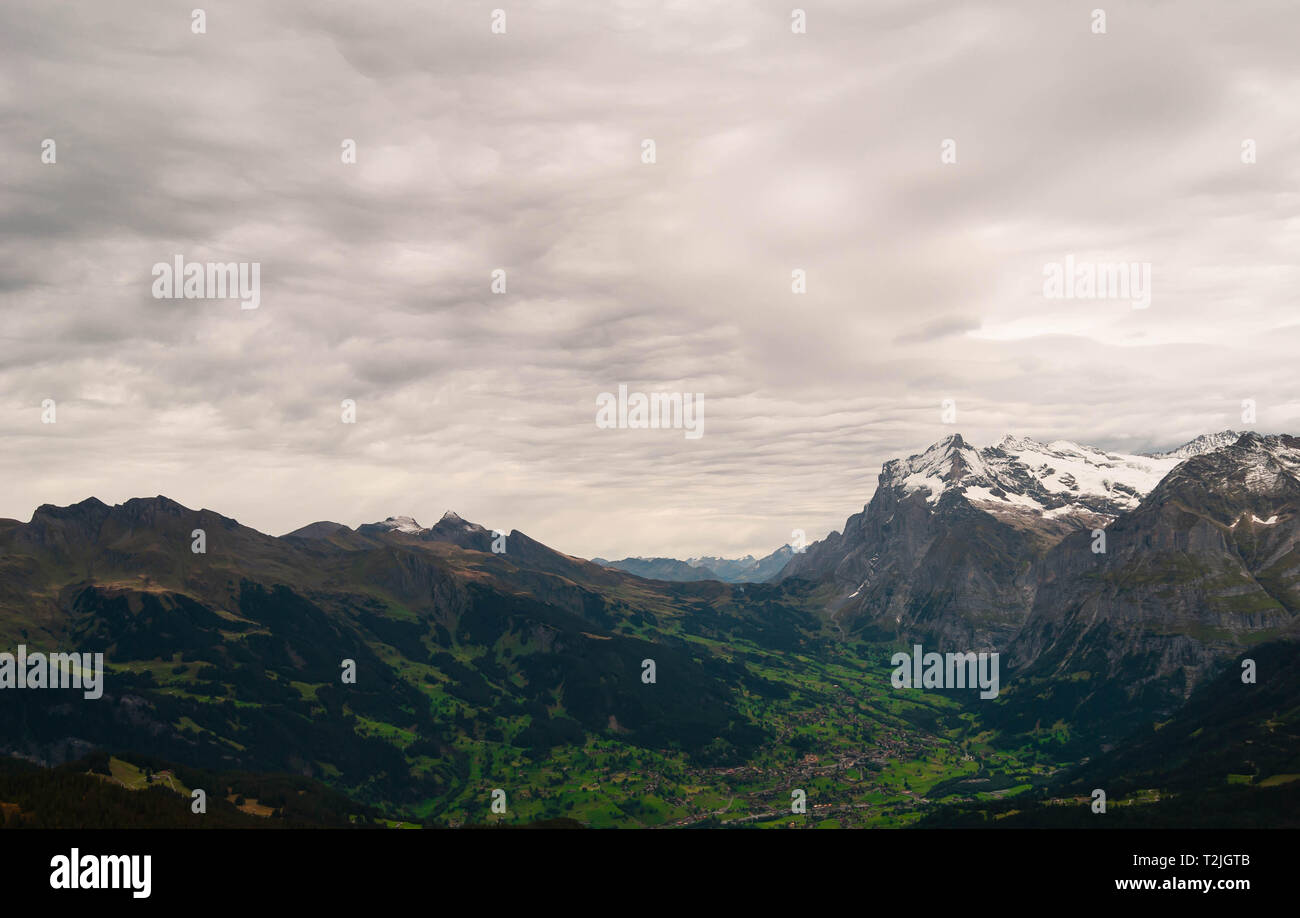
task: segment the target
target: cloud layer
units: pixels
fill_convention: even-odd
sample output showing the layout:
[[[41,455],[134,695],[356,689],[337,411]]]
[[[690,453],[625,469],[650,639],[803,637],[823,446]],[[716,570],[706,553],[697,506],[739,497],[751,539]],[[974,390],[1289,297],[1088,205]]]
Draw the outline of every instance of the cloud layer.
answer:
[[[880,464],[954,432],[984,444],[1008,432],[1134,451],[1169,447],[1206,431],[1242,427],[1241,400],[1256,399],[1259,430],[1299,430],[1300,64],[1292,46],[1300,11],[1289,3],[1164,3],[1110,8],[1106,34],[1093,34],[1091,10],[1054,4],[824,3],[807,7],[807,34],[791,33],[789,8],[741,3],[534,3],[507,10],[506,34],[491,33],[492,4],[236,2],[207,6],[207,34],[191,32],[190,10],[172,3],[7,5],[0,12],[0,144],[7,171],[0,193],[0,515],[26,519],[38,504],[163,494],[277,534],[322,517],[354,524],[404,512],[430,525],[444,509],[587,556],[767,553],[800,529],[817,539],[869,499]],[[179,254],[190,260],[261,263],[261,308],[243,312],[234,300],[154,300],[150,267]],[[598,430],[595,398],[622,382],[632,390],[704,393],[706,435],[694,441],[673,430]],[[1152,265],[1152,305],[1043,297],[1043,266],[1075,259]],[[341,400],[356,400],[357,424],[340,423]],[[42,400],[56,400],[57,424],[41,424]],[[791,293],[792,270],[807,271],[807,294]],[[43,139],[57,141],[57,164],[41,163]],[[957,402],[957,424],[941,423],[942,400]],[[357,163],[340,162],[345,138],[357,141]],[[490,292],[495,268],[506,269],[507,293]],[[956,141],[956,163],[940,162],[943,140]],[[640,160],[645,138],[656,141],[656,163]],[[1256,142],[1257,162],[1242,163],[1244,140]]]

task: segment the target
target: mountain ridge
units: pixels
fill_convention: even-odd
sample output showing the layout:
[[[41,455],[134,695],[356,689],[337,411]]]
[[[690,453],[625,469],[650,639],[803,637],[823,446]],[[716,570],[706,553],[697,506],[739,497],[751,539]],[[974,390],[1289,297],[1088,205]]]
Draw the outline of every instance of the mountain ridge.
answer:
[[[630,557],[615,561],[599,558],[591,559],[595,563],[653,579],[682,582],[701,580],[715,580],[732,583],[753,583],[766,582],[778,574],[795,552],[789,545],[784,545],[762,558],[756,558],[751,554],[739,559],[730,559],[711,556],[689,558],[685,560],[666,557]]]
[[[977,448],[955,433],[908,457],[884,462],[872,499],[839,530],[794,556],[773,582],[800,578],[826,585],[826,610],[842,629],[897,640],[924,639],[982,651],[1005,647],[1027,620],[1033,607],[1041,558],[1069,535],[1099,531],[1141,504],[1142,499],[1198,449],[1217,449],[1234,431],[1198,437],[1163,457],[1116,453],[1061,440],[1045,444],[1030,438],[1007,436],[994,446]]]
[[[465,816],[481,799],[472,776],[493,762],[540,761],[559,747],[566,767],[589,767],[590,738],[629,757],[679,755],[684,766],[729,769],[756,751],[795,770],[815,739],[800,726],[837,709],[854,725],[837,738],[844,756],[890,757],[899,724],[891,712],[909,707],[905,742],[937,743],[963,716],[1030,750],[1050,731],[1055,746],[1081,758],[1165,719],[1246,650],[1293,636],[1300,606],[1300,438],[1249,433],[1183,460],[1138,499],[1114,485],[1149,475],[1154,466],[1072,444],[1011,438],[979,451],[957,436],[881,471],[884,484],[836,536],[810,546],[817,577],[792,576],[768,583],[654,581],[561,553],[513,529],[495,552],[490,531],[448,512],[432,527],[397,516],[353,529],[324,519],[275,538],[208,509],[192,510],[162,495],[109,505],[97,499],[37,508],[29,522],[0,523],[0,636],[14,644],[104,652],[110,673],[102,701],[71,706],[56,693],[13,693],[0,708],[0,751],[53,763],[120,746],[204,768],[288,771],[327,781],[359,799]],[[991,703],[892,694],[885,664],[893,647],[916,640],[939,652],[987,649],[1004,654],[1003,693]],[[1046,514],[1068,504],[1073,528],[1058,540],[1008,512],[988,512],[1015,492]],[[1125,505],[1096,532],[1085,516],[1107,508],[1102,500]],[[357,683],[340,682],[338,663],[346,658],[362,673]],[[640,665],[655,661],[661,679],[646,684]],[[968,772],[952,750],[947,775]],[[195,553],[194,529],[205,529],[206,550]]]

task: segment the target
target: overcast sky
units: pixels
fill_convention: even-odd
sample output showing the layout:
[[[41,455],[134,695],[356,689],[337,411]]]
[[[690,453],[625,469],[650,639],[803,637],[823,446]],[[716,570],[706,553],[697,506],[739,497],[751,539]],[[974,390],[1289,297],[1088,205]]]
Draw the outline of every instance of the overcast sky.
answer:
[[[492,10],[504,2],[207,2],[205,34],[193,34],[190,9],[201,2],[15,2],[0,6],[0,516],[27,520],[37,505],[163,494],[277,535],[319,518],[353,525],[405,513],[430,526],[445,510],[585,556],[767,553],[801,529],[818,539],[869,500],[881,463],[957,432],[981,446],[1009,433],[1142,452],[1226,428],[1300,432],[1300,54],[1300,9],[1292,2],[1106,3],[1106,34],[1094,34],[1091,3],[806,2],[807,34],[791,32],[791,5],[768,2],[534,2],[506,5],[506,34],[492,34]],[[237,300],[154,299],[151,267],[174,258],[261,264],[261,307],[242,311]],[[632,391],[704,393],[704,431],[598,429],[595,398],[622,382]],[[1152,304],[1044,297],[1044,264],[1075,260],[1152,265]],[[1244,398],[1257,400],[1258,422],[1242,425]],[[507,293],[490,292],[493,269],[506,269]],[[356,400],[356,424],[341,423],[341,400]],[[807,271],[807,293],[791,292],[792,270]],[[343,139],[357,141],[357,163],[341,162]],[[57,423],[42,424],[42,400],[55,399]],[[942,400],[956,402],[957,423],[942,424]],[[41,163],[44,139],[56,140],[56,163]],[[655,140],[656,162],[642,163],[642,140]],[[944,140],[955,140],[956,163],[940,161]],[[1244,140],[1255,140],[1257,162],[1243,163]]]

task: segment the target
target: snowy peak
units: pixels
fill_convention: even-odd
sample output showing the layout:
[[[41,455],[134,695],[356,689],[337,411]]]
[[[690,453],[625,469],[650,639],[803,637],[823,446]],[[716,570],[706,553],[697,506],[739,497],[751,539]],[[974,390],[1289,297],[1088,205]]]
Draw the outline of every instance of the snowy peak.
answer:
[[[1258,497],[1290,498],[1300,494],[1300,438],[1284,435],[1262,435],[1248,431],[1229,446],[1190,458],[1160,490],[1167,492],[1178,492],[1190,485],[1198,489],[1233,495],[1238,502],[1251,501]]]
[[[999,484],[1010,490],[1014,490],[1040,505],[1048,512],[1068,512],[1069,505],[1081,505],[1092,511],[1109,515],[1133,507],[1172,470],[1179,460],[1171,457],[1162,459],[1106,451],[1064,440],[1057,440],[1047,444],[1024,438],[1011,447],[1001,450],[1008,460],[1004,475],[999,476]],[[999,472],[1004,471],[1003,466],[995,466]]]
[[[423,529],[414,518],[407,516],[390,516],[381,522],[370,525],[388,530],[411,534],[420,533]]]
[[[879,483],[902,497],[920,493],[932,508],[947,493],[958,494],[975,507],[995,514],[1053,519],[1078,515],[1086,519],[1114,516],[1133,507],[1182,460],[1176,456],[1157,457],[1115,453],[1061,439],[1046,444],[1028,437],[1005,436],[995,447],[975,448],[957,434],[931,446],[923,453],[885,464]]]
[[[1170,458],[1185,459],[1235,444],[1245,434],[1230,430],[1226,430],[1221,432],[1201,435],[1171,451],[1149,454],[1157,458]]]
[[[1203,435],[1171,451],[1144,455],[1117,453],[1061,439],[1046,443],[1028,437],[1006,436],[993,447],[975,448],[958,434],[945,438],[919,454],[885,463],[880,478],[880,487],[891,490],[900,498],[919,493],[934,508],[945,494],[958,494],[975,507],[998,516],[1081,522],[1097,522],[1136,507],[1174,468],[1187,459],[1231,447],[1256,450],[1269,456],[1271,465],[1256,476],[1267,477],[1300,461],[1295,451],[1282,442],[1295,439],[1229,431]]]
[[[461,532],[486,532],[485,528],[480,525],[468,522],[461,517],[454,511],[447,510],[436,525],[428,531],[437,533],[454,531]]]
[[[1293,475],[1300,471],[1300,438],[1284,434],[1276,435],[1264,435],[1253,432],[1245,432],[1223,453],[1228,456],[1241,457],[1254,464],[1272,464]]]
[[[357,533],[373,536],[397,535],[428,543],[448,543],[467,549],[484,552],[493,552],[493,533],[482,526],[465,520],[453,511],[448,511],[431,527],[423,527],[411,516],[392,516],[379,523],[366,524],[358,528]]]
[[[971,447],[957,434],[935,443],[923,452],[904,459],[891,460],[885,463],[880,478],[880,484],[906,493],[929,492],[929,501],[933,504],[947,487],[959,485],[964,478],[978,474],[982,464],[978,452]]]
[[[487,532],[482,526],[466,521],[454,511],[448,510],[433,527],[423,527],[411,516],[390,516],[381,522],[364,525],[361,530],[387,532],[395,532],[412,535],[435,535],[451,532]]]

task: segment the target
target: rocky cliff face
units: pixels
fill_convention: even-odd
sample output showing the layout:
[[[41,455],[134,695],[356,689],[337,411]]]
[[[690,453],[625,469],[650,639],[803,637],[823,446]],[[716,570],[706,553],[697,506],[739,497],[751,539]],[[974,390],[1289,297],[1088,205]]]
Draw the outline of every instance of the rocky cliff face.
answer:
[[[911,457],[886,462],[869,505],[847,520],[843,533],[834,533],[795,556],[776,579],[802,578],[828,584],[828,609],[842,630],[927,642],[939,650],[1005,650],[1026,622],[1034,606],[1044,555],[1073,532],[1088,545],[1086,534],[1137,508],[1145,495],[1189,455],[1221,445],[1224,435],[1201,438],[1172,453],[1156,456],[1118,454],[1062,440],[1046,444],[1026,438],[1005,437],[997,446],[978,449],[956,434]]]
[[[1044,556],[1036,572],[1037,587],[1032,612],[1011,648],[1009,664],[1030,676],[1046,676],[1076,673],[1117,682],[1130,697],[1155,687],[1173,702],[1185,697],[1193,686],[1215,671],[1222,660],[1260,641],[1294,631],[1300,609],[1300,438],[1244,434],[1233,445],[1188,459],[1155,488],[1136,510],[1121,515],[1106,531],[1105,552],[1094,551],[1094,541],[1085,532],[1069,536]]]
[[[797,556],[782,576],[806,576],[809,571],[834,585],[831,614],[844,631],[920,640],[938,650],[994,649],[1006,643],[1023,622],[1032,601],[1031,562],[1035,552],[1023,531],[1004,524],[950,492],[931,505],[921,493],[900,493],[888,487],[879,489],[864,511],[848,519],[843,535],[809,547],[806,557]]]

